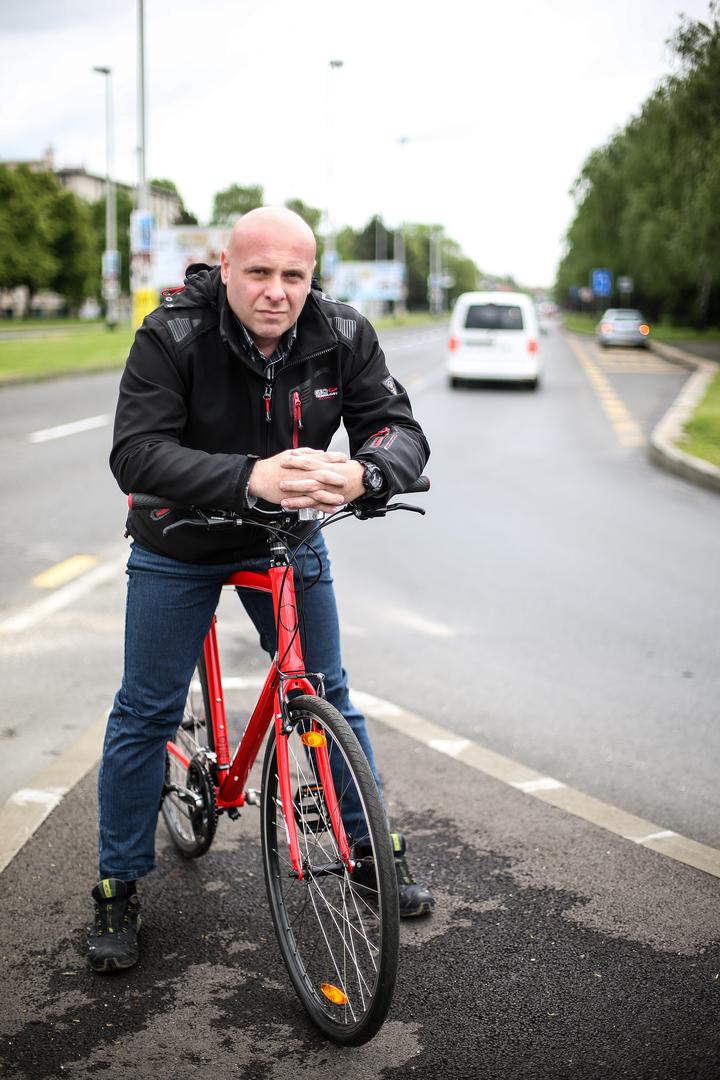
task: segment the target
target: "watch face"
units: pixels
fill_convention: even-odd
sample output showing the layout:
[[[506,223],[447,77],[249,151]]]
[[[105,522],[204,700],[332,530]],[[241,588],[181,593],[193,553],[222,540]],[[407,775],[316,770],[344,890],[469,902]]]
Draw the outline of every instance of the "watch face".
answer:
[[[370,492],[377,492],[381,490],[383,485],[383,477],[378,467],[369,463],[364,466],[364,473],[363,480],[366,487]]]

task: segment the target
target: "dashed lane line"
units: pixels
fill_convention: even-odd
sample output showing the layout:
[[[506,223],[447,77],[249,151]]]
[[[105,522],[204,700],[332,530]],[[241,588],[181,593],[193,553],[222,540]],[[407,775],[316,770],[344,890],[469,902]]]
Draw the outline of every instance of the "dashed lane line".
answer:
[[[28,441],[32,443],[42,443],[82,432],[109,425],[112,417],[108,414],[100,414],[95,416],[84,418],[77,421],[71,422],[45,429],[38,430],[28,435]]]
[[[369,716],[440,753],[445,754],[531,797],[539,799],[625,839],[716,877],[720,877],[720,851],[613,806],[467,739],[459,739],[457,734],[384,700],[363,692],[352,690],[353,702]]]
[[[50,567],[33,578],[32,583],[35,587],[46,589],[57,588],[68,583],[81,575],[97,564],[97,557],[85,554],[72,556]]]

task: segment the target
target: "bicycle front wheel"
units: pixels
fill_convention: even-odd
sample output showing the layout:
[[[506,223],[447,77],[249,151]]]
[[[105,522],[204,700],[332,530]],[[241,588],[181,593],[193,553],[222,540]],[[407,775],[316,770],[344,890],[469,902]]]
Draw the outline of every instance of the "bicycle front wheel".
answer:
[[[174,844],[185,857],[194,858],[203,854],[209,849],[215,834],[218,816],[212,767],[214,746],[205,661],[201,655],[191,682],[182,720],[173,738],[166,748],[164,796],[161,806],[164,819]]]
[[[315,1025],[332,1041],[346,1045],[360,1045],[373,1037],[384,1022],[391,1004],[397,969],[399,930],[397,884],[386,817],[366,757],[345,719],[327,702],[312,696],[301,696],[288,703],[293,729],[287,737],[292,803],[302,862],[302,876],[299,881],[290,861],[278,773],[275,733],[271,732],[265,754],[262,785],[262,841],[265,878],[271,911],[282,955],[297,994]],[[328,809],[334,798],[326,796],[314,748],[318,741],[328,749],[335,795],[342,811],[353,863],[351,871],[344,865]]]

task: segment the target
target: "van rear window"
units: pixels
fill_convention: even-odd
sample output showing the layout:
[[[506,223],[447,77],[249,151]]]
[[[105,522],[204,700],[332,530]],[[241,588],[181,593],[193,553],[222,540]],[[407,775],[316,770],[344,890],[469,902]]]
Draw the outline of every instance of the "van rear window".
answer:
[[[505,330],[523,330],[522,312],[520,306],[487,303],[489,304],[474,304],[469,307],[466,315],[465,328],[470,329]]]

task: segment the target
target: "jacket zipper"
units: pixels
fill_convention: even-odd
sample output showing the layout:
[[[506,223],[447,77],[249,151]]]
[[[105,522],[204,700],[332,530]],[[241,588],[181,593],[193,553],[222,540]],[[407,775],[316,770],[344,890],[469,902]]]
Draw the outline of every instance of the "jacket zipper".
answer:
[[[302,416],[302,408],[301,397],[297,390],[292,393],[292,413],[293,417],[292,444],[293,449],[299,448],[300,440],[299,432],[303,429]]]
[[[271,406],[275,374],[274,365],[271,376],[266,375],[263,396],[265,411],[265,456],[269,456],[269,438],[270,424],[272,420],[272,411]],[[288,360],[282,367],[283,371],[294,364],[316,359],[334,350],[335,345],[309,355]],[[301,411],[301,405],[298,394],[298,428],[302,428]],[[293,419],[295,415],[295,400],[293,396]],[[295,433],[293,423],[293,447],[295,447],[294,437]]]
[[[271,407],[275,372],[272,366],[270,370],[266,375],[266,379],[263,393],[263,397],[265,409],[265,457],[269,456],[269,431],[272,418],[272,411]]]

